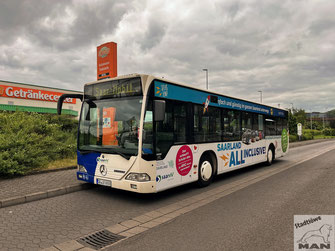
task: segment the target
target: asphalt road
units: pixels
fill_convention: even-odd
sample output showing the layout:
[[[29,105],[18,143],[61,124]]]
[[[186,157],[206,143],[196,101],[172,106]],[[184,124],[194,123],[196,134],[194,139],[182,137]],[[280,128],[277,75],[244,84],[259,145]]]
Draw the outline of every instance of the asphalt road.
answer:
[[[105,250],[258,250],[293,250],[294,227],[293,223],[294,215],[335,215],[335,199],[333,195],[335,190],[335,149],[318,157],[286,170],[215,201],[180,217],[176,217],[173,221],[128,239]]]
[[[331,197],[334,190],[335,166],[335,150],[325,154],[279,173],[179,217],[170,222],[152,229],[121,242],[110,248],[110,250],[156,250],[187,250],[292,250],[293,226],[293,214],[334,214],[335,199]],[[91,190],[87,190],[48,199],[0,209],[0,250],[35,250],[48,247],[54,244],[78,238],[128,219],[167,205],[239,180],[264,171],[270,168],[279,168],[299,162],[316,153],[322,154],[327,148],[334,145],[333,141],[320,143],[294,148],[286,157],[278,160],[270,167],[261,164],[222,175],[210,186],[199,190],[193,183],[157,194],[151,195],[142,195],[101,187]]]

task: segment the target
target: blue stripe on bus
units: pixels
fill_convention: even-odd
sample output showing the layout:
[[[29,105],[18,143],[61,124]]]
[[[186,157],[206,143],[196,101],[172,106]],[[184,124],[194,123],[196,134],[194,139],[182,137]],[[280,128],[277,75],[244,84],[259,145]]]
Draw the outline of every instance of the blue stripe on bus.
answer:
[[[255,112],[261,114],[283,117],[285,117],[285,112],[281,110],[260,105],[244,101],[213,94],[208,93],[201,91],[183,87],[155,80],[154,85],[155,83],[155,96],[165,98],[184,101],[189,102],[200,104],[204,104],[210,95],[217,96],[218,98],[218,103],[209,102],[210,106],[232,109],[249,112]]]
[[[78,152],[77,150],[77,157],[78,165],[83,165],[87,171],[88,174],[94,176],[97,165],[97,156],[98,158],[101,154],[102,153],[98,153],[92,152],[94,153],[80,154],[79,150]]]

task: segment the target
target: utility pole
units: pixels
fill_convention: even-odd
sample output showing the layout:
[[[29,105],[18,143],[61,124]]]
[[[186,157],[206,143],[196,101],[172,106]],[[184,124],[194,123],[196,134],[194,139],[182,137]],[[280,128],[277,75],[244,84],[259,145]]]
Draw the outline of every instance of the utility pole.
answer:
[[[202,70],[206,72],[206,88],[208,91],[208,69],[204,69]]]
[[[258,91],[260,94],[260,103],[262,103],[262,91]]]

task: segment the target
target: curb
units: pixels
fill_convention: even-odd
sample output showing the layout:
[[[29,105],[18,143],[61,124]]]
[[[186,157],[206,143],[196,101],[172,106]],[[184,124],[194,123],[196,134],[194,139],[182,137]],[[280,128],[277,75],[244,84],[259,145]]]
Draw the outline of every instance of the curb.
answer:
[[[75,185],[62,187],[41,192],[38,192],[22,196],[18,196],[1,200],[0,201],[0,208],[4,208],[7,207],[26,203],[54,197],[79,191],[89,189],[93,189],[94,185],[87,183],[83,183],[85,184],[81,184]]]
[[[290,149],[293,148],[300,147],[302,146],[314,144],[324,142],[331,141],[335,141],[335,138],[330,138],[332,139],[316,139],[312,140],[302,141],[293,142],[289,144]]]
[[[28,176],[30,176],[42,174],[55,172],[62,171],[70,170],[75,169],[78,167],[76,166],[68,166],[70,167],[66,167],[54,169],[49,169],[34,171],[30,173],[28,173],[24,175],[20,175],[12,177],[10,176],[1,177],[0,180],[0,181],[5,180],[18,178]]]

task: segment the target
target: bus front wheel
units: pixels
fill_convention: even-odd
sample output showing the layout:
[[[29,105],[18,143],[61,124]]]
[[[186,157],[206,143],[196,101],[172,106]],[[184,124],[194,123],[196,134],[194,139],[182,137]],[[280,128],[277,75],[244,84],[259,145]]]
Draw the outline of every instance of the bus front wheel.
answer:
[[[209,158],[205,157],[202,157],[200,161],[200,163],[198,173],[198,184],[200,187],[204,187],[209,185],[212,181],[214,176],[214,167],[212,162]]]

